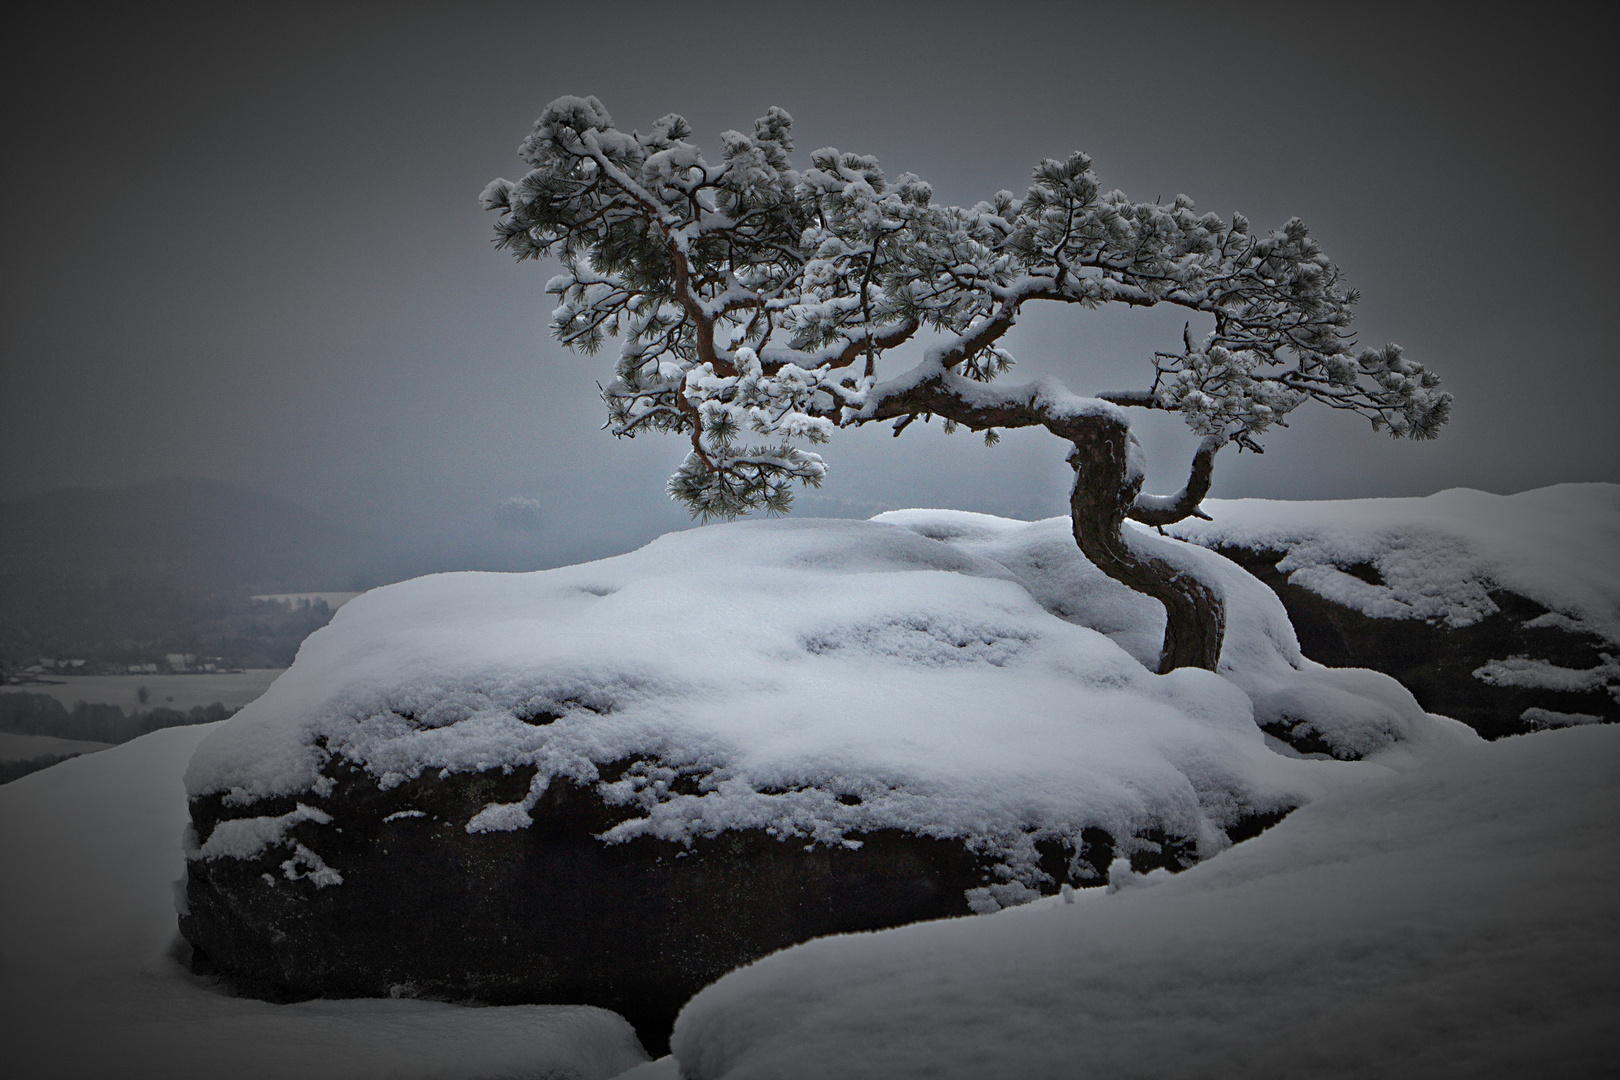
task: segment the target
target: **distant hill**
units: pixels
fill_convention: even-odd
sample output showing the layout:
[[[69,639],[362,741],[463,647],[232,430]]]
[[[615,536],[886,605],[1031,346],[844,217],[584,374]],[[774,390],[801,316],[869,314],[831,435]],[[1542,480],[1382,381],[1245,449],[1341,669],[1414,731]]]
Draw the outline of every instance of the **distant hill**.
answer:
[[[296,504],[202,478],[170,478],[119,488],[67,488],[0,502],[0,577],[71,582],[148,581],[249,592],[355,588],[363,560],[361,539],[341,524]]]
[[[0,501],[0,665],[17,668],[44,656],[88,658],[106,665],[157,660],[172,651],[217,656],[245,666],[278,666],[288,663],[302,638],[327,620],[326,610],[287,612],[285,606],[250,602],[251,594],[322,590],[353,591],[379,583],[368,564],[366,540],[336,521],[297,505],[211,480],[176,478],[111,489],[74,488]]]

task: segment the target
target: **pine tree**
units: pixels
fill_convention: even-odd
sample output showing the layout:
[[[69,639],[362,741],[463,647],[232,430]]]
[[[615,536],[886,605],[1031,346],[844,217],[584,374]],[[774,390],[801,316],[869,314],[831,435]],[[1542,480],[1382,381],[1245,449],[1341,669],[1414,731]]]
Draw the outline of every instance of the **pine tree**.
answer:
[[[590,353],[612,335],[621,342],[613,379],[602,392],[615,435],[660,431],[686,435],[692,448],[668,484],[671,495],[703,518],[790,509],[794,482],[818,486],[828,466],[804,445],[824,443],[840,428],[892,420],[897,435],[921,415],[982,433],[991,445],[1002,428],[1041,426],[1071,443],[1073,533],[1082,552],[1106,574],[1162,601],[1169,615],[1160,667],[1217,667],[1224,628],[1223,604],[1211,589],[1133,540],[1125,519],[1158,526],[1200,515],[1217,453],[1228,444],[1258,452],[1259,437],[1308,400],[1359,413],[1393,437],[1434,438],[1452,403],[1434,375],[1393,346],[1355,351],[1349,329],[1356,297],[1298,219],[1260,235],[1242,218],[1199,213],[1184,195],[1163,206],[1103,190],[1085,154],[1040,162],[1022,199],[1004,191],[970,208],[935,205],[930,186],[909,172],[889,180],[873,157],[819,149],[802,172],[792,166],[791,116],[774,107],[748,133],[725,132],[720,160],[712,165],[692,142],[689,123],[671,113],[645,134],[620,131],[596,98],[562,97],[548,106],[519,151],[531,170],[519,181],[497,179],[484,189],[483,206],[499,212],[495,242],[519,259],[559,258],[564,269],[546,288],[559,299],[551,327],[560,343]],[[996,382],[1015,361],[999,343],[1034,302],[1176,306],[1212,318],[1214,329],[1196,340],[1189,324],[1178,349],[1154,355],[1150,386],[1135,392],[1081,398],[1050,379],[1015,387]],[[1202,437],[1184,488],[1173,496],[1142,495],[1143,476],[1127,410],[1134,407],[1175,411]],[[914,340],[929,340],[923,361],[896,375],[878,370],[888,352]]]

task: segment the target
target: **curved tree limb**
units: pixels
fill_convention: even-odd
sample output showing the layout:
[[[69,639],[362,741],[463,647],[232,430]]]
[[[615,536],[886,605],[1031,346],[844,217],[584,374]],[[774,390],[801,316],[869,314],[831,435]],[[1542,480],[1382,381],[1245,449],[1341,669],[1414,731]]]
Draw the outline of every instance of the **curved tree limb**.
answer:
[[[1109,577],[1159,600],[1166,610],[1166,624],[1158,671],[1162,674],[1185,666],[1217,671],[1225,632],[1225,602],[1218,592],[1188,572],[1130,542],[1122,526],[1139,494],[1142,478],[1130,469],[1129,429],[1117,424],[1100,423],[1090,426],[1075,443],[1068,461],[1077,473],[1071,493],[1071,519],[1076,542],[1088,559]]]
[[[1212,485],[1214,458],[1228,441],[1227,435],[1208,435],[1201,441],[1193,459],[1187,484],[1175,494],[1170,496],[1137,495],[1127,513],[1131,519],[1152,526],[1164,526],[1192,517],[1211,520],[1199,507]]]
[[[1127,517],[1155,526],[1202,514],[1197,507],[1210,488],[1214,458],[1227,440],[1222,436],[1205,437],[1195,455],[1187,485],[1173,497],[1142,496],[1143,476],[1131,460],[1131,435],[1124,411],[1102,400],[1076,397],[1048,380],[1002,391],[938,368],[927,374],[922,365],[908,378],[874,388],[867,408],[846,423],[896,419],[903,424],[919,413],[938,415],[974,430],[1042,426],[1074,445],[1068,460],[1077,473],[1071,495],[1071,520],[1076,543],[1090,561],[1111,578],[1159,600],[1166,610],[1166,631],[1159,664],[1161,674],[1182,666],[1216,670],[1224,637],[1224,602],[1215,590],[1182,569],[1133,545],[1122,527]]]

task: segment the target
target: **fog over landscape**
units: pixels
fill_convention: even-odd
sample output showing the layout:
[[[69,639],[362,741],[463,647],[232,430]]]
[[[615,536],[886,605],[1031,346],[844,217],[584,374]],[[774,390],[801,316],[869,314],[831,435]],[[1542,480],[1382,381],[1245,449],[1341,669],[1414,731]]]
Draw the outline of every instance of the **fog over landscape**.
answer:
[[[675,438],[610,439],[595,395],[615,345],[593,359],[565,352],[547,333],[549,266],[519,266],[495,252],[476,196],[490,178],[522,174],[514,149],[546,103],[561,94],[596,94],[626,130],[680,111],[704,148],[777,104],[794,114],[799,157],[824,144],[877,156],[888,173],[918,172],[944,203],[970,204],[1005,188],[1021,193],[1036,162],[1085,149],[1105,183],[1143,200],[1188,193],[1202,210],[1244,213],[1262,230],[1298,214],[1363,297],[1356,326],[1363,344],[1401,343],[1457,396],[1453,420],[1435,443],[1391,442],[1351,416],[1304,409],[1262,456],[1223,454],[1213,494],[1294,498],[1424,494],[1459,485],[1503,494],[1562,481],[1620,481],[1620,435],[1609,414],[1617,391],[1615,219],[1598,205],[1613,165],[1614,99],[1592,27],[1566,9],[1520,24],[1450,18],[1440,8],[1373,14],[1259,6],[931,5],[926,16],[901,6],[821,4],[659,6],[612,4],[116,10],[36,26],[10,46],[3,359],[9,409],[0,433],[0,497],[198,476],[291,502],[402,552],[398,573],[457,567],[524,568],[602,557],[689,523],[662,488],[685,449]],[[1035,519],[1062,513],[1070,472],[1046,434],[1014,431],[995,450],[934,428],[891,441],[886,429],[841,433],[827,449],[826,486],[799,496],[798,515],[860,516],[929,504]],[[1052,373],[1081,393],[1146,386],[1152,350],[1179,343],[1179,315],[1032,311],[1011,340],[1016,380]],[[1179,487],[1193,440],[1175,417],[1137,419],[1150,438],[1150,490]]]

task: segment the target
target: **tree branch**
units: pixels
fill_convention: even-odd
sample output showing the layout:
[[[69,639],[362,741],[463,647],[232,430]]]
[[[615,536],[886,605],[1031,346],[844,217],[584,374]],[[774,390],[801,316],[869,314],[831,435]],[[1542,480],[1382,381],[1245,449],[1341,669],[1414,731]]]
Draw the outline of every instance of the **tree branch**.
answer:
[[[1164,526],[1192,517],[1211,520],[1199,507],[1211,488],[1214,458],[1229,440],[1225,434],[1207,436],[1202,440],[1193,458],[1187,483],[1180,491],[1170,496],[1137,495],[1127,513],[1129,519],[1153,526]]]
[[[1154,409],[1164,409],[1155,396],[1151,391],[1105,391],[1095,395],[1100,399],[1121,406],[1130,406]]]

